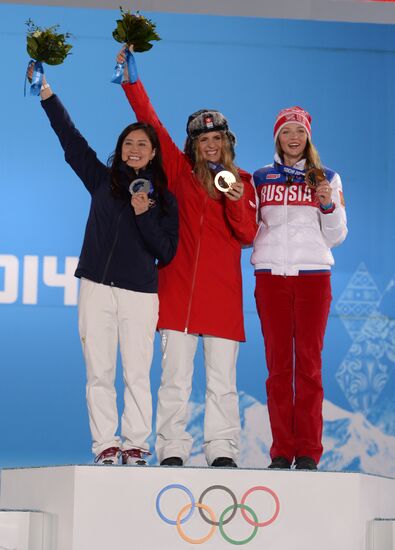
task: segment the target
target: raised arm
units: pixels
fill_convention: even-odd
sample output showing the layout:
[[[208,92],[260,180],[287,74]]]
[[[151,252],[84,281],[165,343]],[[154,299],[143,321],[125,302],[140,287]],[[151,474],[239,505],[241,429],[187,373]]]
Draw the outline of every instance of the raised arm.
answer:
[[[187,168],[187,161],[184,154],[176,145],[159,119],[153,107],[142,83],[138,78],[134,83],[128,82],[128,73],[125,69],[124,77],[125,79],[122,85],[127,98],[135,114],[138,121],[147,123],[154,127],[158,135],[160,141],[162,152],[164,165],[168,179],[169,189],[174,190],[179,180],[179,176],[183,169]],[[125,60],[124,50],[121,50],[116,60],[121,62]]]
[[[90,193],[92,194],[100,181],[107,174],[108,169],[102,162],[98,160],[95,152],[75,127],[68,113],[59,99],[52,91],[44,76],[41,94],[41,104],[49,119],[50,123],[56,134],[64,151],[66,161],[82,181]]]

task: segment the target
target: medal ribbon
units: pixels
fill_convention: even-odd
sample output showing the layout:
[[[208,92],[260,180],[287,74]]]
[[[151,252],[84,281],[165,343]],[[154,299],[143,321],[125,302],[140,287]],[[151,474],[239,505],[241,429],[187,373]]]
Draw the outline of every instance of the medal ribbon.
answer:
[[[223,165],[218,163],[214,163],[210,161],[207,162],[207,163],[210,170],[214,172],[216,174],[225,169]]]
[[[129,82],[134,83],[138,80],[138,76],[137,67],[133,54],[129,50],[128,48],[125,48],[125,53],[126,61],[128,69],[129,77]],[[125,61],[124,63],[117,63],[114,69],[113,75],[111,79],[111,83],[121,84],[123,79],[125,65]]]
[[[275,163],[275,168],[281,173],[291,177],[300,178],[304,181],[305,175],[305,171],[303,170],[295,169],[295,168],[284,165],[278,164],[280,163]]]

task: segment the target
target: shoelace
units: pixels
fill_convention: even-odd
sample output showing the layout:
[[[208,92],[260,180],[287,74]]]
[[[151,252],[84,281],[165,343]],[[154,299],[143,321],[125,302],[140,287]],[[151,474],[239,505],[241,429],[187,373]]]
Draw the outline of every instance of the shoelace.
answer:
[[[125,455],[134,458],[142,458],[142,451],[139,449],[128,449],[130,450],[123,451],[123,455]]]
[[[123,451],[122,452],[123,455],[129,456],[133,458],[139,458],[143,459],[145,454],[146,455],[149,456],[151,453],[147,451],[144,451],[140,449],[137,449],[133,448],[135,449],[130,449]]]
[[[116,458],[119,452],[119,448],[113,447],[112,447],[102,451],[95,459],[94,462],[96,463],[107,458]]]

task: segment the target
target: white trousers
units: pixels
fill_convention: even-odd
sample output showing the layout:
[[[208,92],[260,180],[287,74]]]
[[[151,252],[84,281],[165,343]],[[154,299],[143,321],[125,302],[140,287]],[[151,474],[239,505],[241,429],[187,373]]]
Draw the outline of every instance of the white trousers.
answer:
[[[163,356],[161,385],[159,390],[156,428],[157,432],[156,451],[159,461],[172,456],[177,456],[187,462],[192,446],[192,436],[186,430],[188,418],[188,403],[192,389],[193,363],[199,336],[172,330],[161,330],[162,352]],[[203,342],[206,373],[206,400],[204,426],[204,452],[209,466],[218,457],[226,456],[237,460],[239,450],[240,426],[238,395],[236,387],[236,364],[239,346],[239,342],[226,339],[203,335]]]
[[[150,387],[150,370],[152,359],[154,338],[158,316],[158,294],[136,292],[96,283],[83,278],[80,285],[79,302],[79,331],[86,365],[87,379],[86,394],[91,432],[93,441],[92,450],[96,456],[109,447],[119,447],[123,449],[138,448],[148,451],[147,439],[152,431],[152,403]],[[120,346],[124,384],[124,408],[121,425],[121,437],[116,435],[118,427],[118,414],[116,400],[115,380],[118,342]]]

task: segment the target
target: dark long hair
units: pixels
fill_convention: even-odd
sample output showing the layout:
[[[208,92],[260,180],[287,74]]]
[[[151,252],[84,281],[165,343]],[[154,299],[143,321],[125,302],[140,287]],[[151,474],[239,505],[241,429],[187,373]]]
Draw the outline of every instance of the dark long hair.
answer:
[[[152,182],[154,189],[154,193],[158,196],[161,209],[165,212],[166,208],[165,190],[168,186],[167,177],[164,170],[161,149],[159,140],[155,130],[152,126],[143,122],[137,122],[127,126],[121,133],[118,138],[115,150],[109,158],[107,164],[110,169],[111,192],[114,198],[118,198],[122,196],[123,192],[120,182],[121,177],[120,172],[120,168],[122,164],[122,145],[129,133],[138,130],[143,130],[155,151],[155,155],[151,161],[150,168],[152,172]]]

